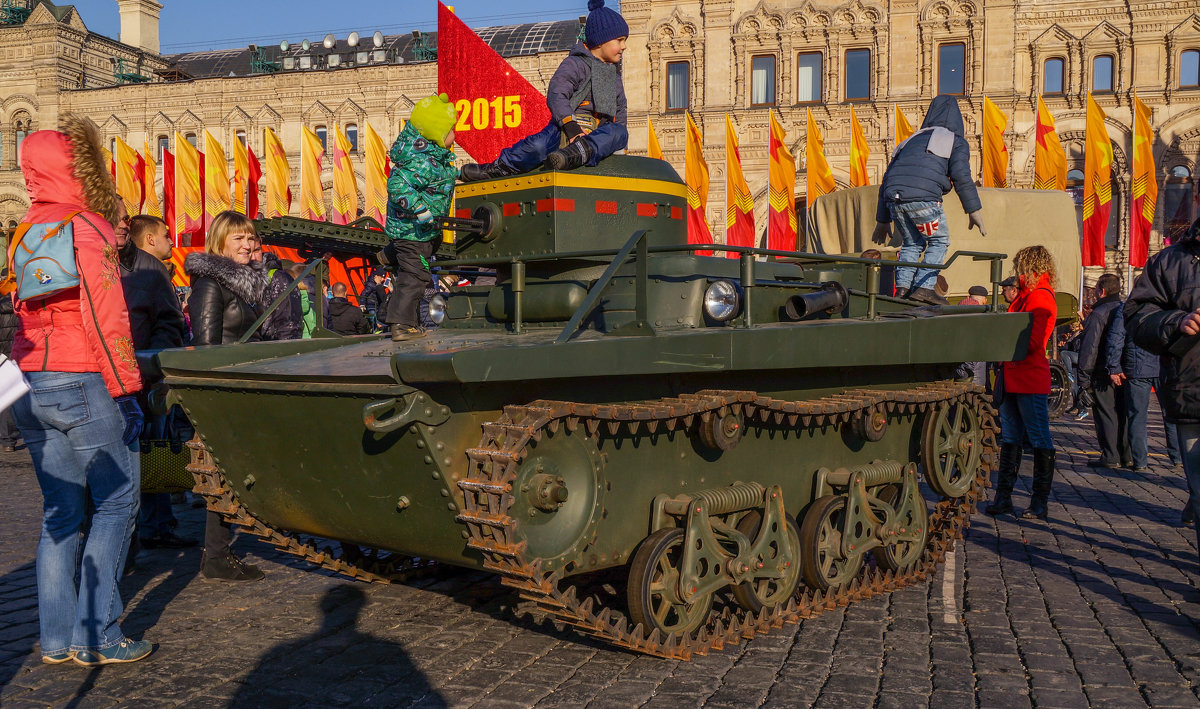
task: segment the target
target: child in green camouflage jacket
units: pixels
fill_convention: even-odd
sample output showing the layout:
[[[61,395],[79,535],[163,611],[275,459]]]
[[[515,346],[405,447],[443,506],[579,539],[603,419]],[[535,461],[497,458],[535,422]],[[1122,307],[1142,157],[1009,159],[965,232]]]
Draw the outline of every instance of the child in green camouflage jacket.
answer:
[[[457,171],[452,150],[457,117],[454,105],[444,93],[422,99],[414,107],[407,123],[393,144],[389,154],[393,166],[388,179],[388,205],[384,231],[389,241],[382,258],[393,272],[393,292],[388,302],[386,319],[394,342],[426,335],[419,323],[420,300],[431,277],[429,264],[440,232],[438,219],[449,215]]]

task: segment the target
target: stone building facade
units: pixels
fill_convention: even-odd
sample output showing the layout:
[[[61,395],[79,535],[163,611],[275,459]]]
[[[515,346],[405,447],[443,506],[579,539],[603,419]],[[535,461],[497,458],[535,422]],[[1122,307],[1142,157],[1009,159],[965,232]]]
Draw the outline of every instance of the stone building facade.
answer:
[[[724,116],[730,113],[739,136],[744,173],[756,200],[756,224],[766,225],[768,111],[777,111],[794,153],[802,161],[806,111],[811,110],[824,135],[827,156],[839,186],[849,185],[849,109],[853,105],[871,147],[868,174],[877,182],[895,145],[895,105],[917,126],[929,101],[939,93],[959,93],[978,175],[982,104],[985,95],[1008,115],[1009,186],[1032,186],[1036,101],[1042,93],[1067,151],[1073,190],[1081,192],[1086,98],[1090,90],[1106,113],[1115,156],[1112,221],[1108,238],[1109,263],[1124,263],[1129,220],[1133,92],[1152,108],[1160,192],[1153,249],[1164,235],[1200,216],[1196,195],[1200,149],[1200,0],[853,0],[843,3],[797,0],[624,0],[620,8],[632,30],[622,70],[629,101],[630,153],[645,153],[648,118],[656,127],[666,158],[683,174],[685,108],[702,128],[712,180],[708,214],[718,239],[724,235]],[[119,136],[136,148],[207,129],[227,147],[241,136],[261,155],[263,126],[275,129],[298,166],[300,127],[360,126],[367,121],[389,142],[412,103],[436,89],[436,35],[393,36],[351,47],[339,37],[330,48],[268,47],[160,56],[157,44],[157,4],[152,0],[120,0],[123,43],[89,32],[75,8],[38,1],[22,24],[0,25],[0,221],[6,225],[23,213],[26,202],[16,166],[16,143],[26,131],[54,125],[61,111],[78,111],[95,119],[109,139]],[[577,20],[478,30],[482,36],[542,90],[579,31]],[[149,77],[149,82],[118,85],[118,74]],[[804,167],[801,163],[796,185],[803,205]]]

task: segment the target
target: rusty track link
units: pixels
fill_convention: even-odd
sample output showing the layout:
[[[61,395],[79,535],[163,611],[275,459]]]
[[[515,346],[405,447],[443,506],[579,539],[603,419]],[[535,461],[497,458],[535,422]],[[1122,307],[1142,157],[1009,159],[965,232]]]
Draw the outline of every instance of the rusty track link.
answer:
[[[579,631],[623,648],[666,658],[689,659],[831,609],[923,581],[935,572],[954,540],[960,537],[986,485],[998,451],[995,411],[974,385],[943,382],[905,391],[853,390],[815,400],[795,402],[778,400],[743,391],[708,390],[652,402],[605,405],[540,400],[523,406],[507,406],[499,420],[485,425],[480,446],[468,451],[471,466],[468,477],[460,482],[467,504],[458,518],[469,531],[468,545],[482,552],[487,569],[500,575],[503,584],[515,589],[541,619],[572,626]],[[837,425],[879,406],[889,413],[922,414],[943,403],[962,403],[977,407],[981,414],[983,451],[971,490],[960,498],[944,498],[933,506],[929,519],[929,536],[923,555],[909,567],[893,574],[868,564],[846,588],[825,594],[800,587],[786,603],[754,613],[728,606],[714,613],[703,627],[687,635],[662,637],[657,629],[648,636],[617,609],[606,607],[564,579],[561,570],[543,571],[538,560],[527,557],[524,541],[517,541],[518,520],[508,514],[513,502],[512,487],[528,445],[547,431],[584,426],[589,433],[603,432],[613,435],[622,430],[638,435],[690,427],[695,419],[732,412],[744,414],[747,426],[765,423],[803,427]]]
[[[385,583],[405,583],[430,574],[439,568],[435,562],[391,553],[381,557],[378,553],[363,554],[359,559],[351,558],[340,544],[337,552],[329,548],[322,549],[295,536],[282,532],[256,518],[243,506],[225,480],[206,446],[198,435],[187,444],[191,450],[191,462],[186,469],[194,475],[196,485],[193,491],[204,496],[209,510],[218,512],[228,521],[263,539],[278,549],[321,567],[358,580]]]

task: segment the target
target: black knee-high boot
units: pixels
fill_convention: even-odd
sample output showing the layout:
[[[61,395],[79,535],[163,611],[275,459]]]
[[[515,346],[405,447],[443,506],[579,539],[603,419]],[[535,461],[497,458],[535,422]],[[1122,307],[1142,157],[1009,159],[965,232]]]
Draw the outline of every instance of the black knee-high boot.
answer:
[[[996,492],[992,503],[985,508],[985,513],[992,516],[1003,514],[1012,514],[1014,510],[1011,500],[1011,494],[1019,473],[1019,469],[1022,455],[1022,447],[1017,444],[1002,443],[1000,453]]]
[[[1026,519],[1038,519],[1045,520],[1048,516],[1048,508],[1047,504],[1053,481],[1056,454],[1054,449],[1040,449],[1034,449],[1034,473],[1030,505],[1021,516]]]

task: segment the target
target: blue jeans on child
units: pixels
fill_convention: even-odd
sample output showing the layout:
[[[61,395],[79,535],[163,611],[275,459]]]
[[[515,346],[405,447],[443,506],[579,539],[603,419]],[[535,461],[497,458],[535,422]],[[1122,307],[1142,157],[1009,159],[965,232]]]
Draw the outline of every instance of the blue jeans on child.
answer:
[[[542,130],[519,141],[501,152],[498,161],[519,174],[531,171],[539,166],[551,152],[559,149],[561,131],[557,123],[552,119]],[[628,142],[628,131],[624,124],[612,122],[602,124],[580,139],[589,140],[593,149],[593,154],[586,166],[595,166],[601,160],[626,147]]]
[[[105,650],[125,639],[117,623],[124,608],[117,589],[137,511],[140,486],[140,461],[136,442],[128,447],[122,444],[125,422],[100,373],[28,372],[31,392],[13,405],[14,416],[30,452],[44,499],[43,521],[36,562],[42,654],[54,654],[72,650]],[[81,558],[79,550],[89,496],[94,510]]]
[[[896,230],[902,235],[903,242],[898,254],[898,261],[932,264],[942,264],[949,244],[948,229],[942,203],[938,201],[915,201],[911,202],[890,202],[888,206]],[[896,287],[901,288],[924,288],[933,289],[936,284],[937,271],[930,269],[916,269],[910,266],[897,266],[896,271]]]
[[[1028,394],[1006,393],[1000,408],[1001,427],[1001,439],[1003,443],[1021,446],[1026,440],[1034,449],[1053,449],[1054,445],[1049,429],[1048,406],[1048,395],[1040,394]]]

